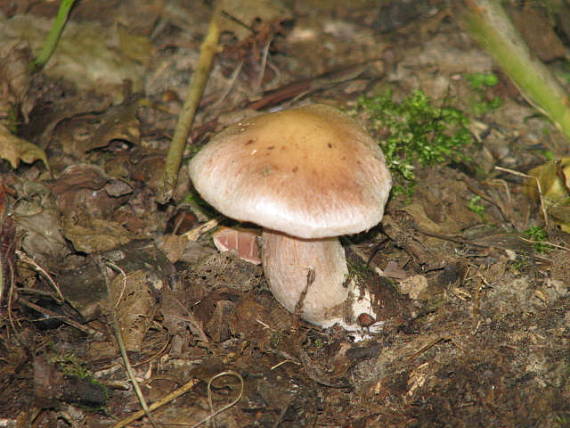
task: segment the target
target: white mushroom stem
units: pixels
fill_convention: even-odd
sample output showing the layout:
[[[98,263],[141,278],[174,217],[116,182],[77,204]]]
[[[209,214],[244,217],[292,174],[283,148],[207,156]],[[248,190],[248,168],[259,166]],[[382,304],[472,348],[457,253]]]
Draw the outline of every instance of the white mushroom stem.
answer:
[[[313,239],[300,239],[267,229],[263,233],[263,247],[262,258],[265,274],[274,297],[289,311],[294,312],[301,305],[300,315],[305,321],[327,328],[337,323],[346,328],[357,329],[356,317],[362,313],[372,313],[369,295],[358,293],[355,297],[354,282],[348,279],[348,271],[344,249],[337,238]],[[311,269],[313,273],[312,283],[308,278]],[[302,296],[305,289],[308,290],[303,298]]]

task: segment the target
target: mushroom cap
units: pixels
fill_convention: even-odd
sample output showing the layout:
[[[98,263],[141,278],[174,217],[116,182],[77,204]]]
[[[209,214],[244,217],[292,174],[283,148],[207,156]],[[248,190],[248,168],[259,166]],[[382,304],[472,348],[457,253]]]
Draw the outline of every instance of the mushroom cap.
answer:
[[[391,178],[380,147],[354,120],[332,107],[316,104],[283,111],[259,115],[232,125],[212,139],[190,162],[190,176],[196,189],[206,201],[223,214],[240,221],[252,222],[267,228],[305,239],[329,237],[355,233],[369,229],[381,221],[391,186]]]

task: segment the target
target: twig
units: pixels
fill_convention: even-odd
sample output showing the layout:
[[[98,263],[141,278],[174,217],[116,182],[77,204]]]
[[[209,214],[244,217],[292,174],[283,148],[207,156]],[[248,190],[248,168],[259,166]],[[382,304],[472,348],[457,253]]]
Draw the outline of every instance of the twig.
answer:
[[[210,407],[211,413],[210,415],[191,427],[193,428],[197,427],[210,420],[212,420],[214,427],[216,427],[215,418],[216,416],[232,407],[240,401],[243,395],[244,389],[245,384],[242,376],[238,373],[234,371],[226,371],[218,374],[212,377],[208,382],[207,388],[208,394],[208,402]],[[212,395],[212,391],[211,386],[213,381],[218,378],[224,376],[233,376],[238,378],[240,382],[240,390],[238,396],[230,403],[224,406],[218,410],[214,412],[213,408]]]
[[[475,39],[485,48],[518,88],[523,96],[536,108],[550,118],[566,137],[570,140],[570,108],[568,104],[568,94],[545,65],[533,55],[520,35],[511,22],[500,1],[494,0],[465,0],[466,6],[464,16],[467,28],[471,35]]]
[[[291,83],[279,88],[265,92],[260,99],[254,101],[247,105],[248,109],[258,110],[275,106],[286,101],[289,101],[307,94],[326,89],[333,86],[356,78],[363,73],[368,65],[373,60],[365,63],[357,64],[327,72],[318,76],[305,79]],[[271,62],[265,63],[271,67]]]
[[[30,265],[39,273],[44,276],[55,291],[57,295],[56,302],[61,303],[65,301],[65,299],[59,287],[55,281],[51,277],[46,270],[41,267],[41,266],[28,256],[22,251],[16,249],[15,253],[21,261]]]
[[[193,74],[188,93],[178,119],[173,138],[170,145],[165,162],[165,167],[162,179],[161,188],[157,196],[158,202],[165,203],[170,200],[177,182],[180,167],[187,139],[193,124],[196,112],[205,89],[212,65],[214,57],[218,49],[218,43],[220,32],[221,6],[221,0],[216,3],[207,34],[201,46],[199,61],[197,66]]]
[[[469,191],[470,191],[484,200],[496,207],[504,221],[508,222],[512,221],[505,212],[502,205],[500,204],[492,198],[482,191],[481,191],[473,186],[465,180],[463,180]]]
[[[143,410],[144,413],[147,417],[153,428],[158,428],[151,415],[150,410],[143,395],[139,385],[136,379],[135,374],[127,354],[126,348],[119,323],[117,318],[115,309],[113,303],[109,301],[109,313],[111,324],[121,355],[127,374]],[[99,258],[98,263],[104,277],[108,295],[111,296],[110,287],[110,281],[107,273],[106,264]]]
[[[41,51],[34,61],[33,59],[32,66],[34,71],[38,71],[44,67],[54,52],[68,17],[70,11],[75,1],[76,0],[61,0],[57,14],[55,19],[44,43]]]
[[[548,216],[541,186],[539,179],[537,177],[522,173],[518,171],[505,168],[497,166],[494,168],[499,171],[508,173],[517,176],[522,177],[528,179],[534,179],[536,183],[539,196],[539,199],[541,210],[546,227],[548,228],[549,225]]]
[[[272,42],[272,38],[270,38],[265,45],[263,50],[261,63],[260,66],[260,70],[256,84],[256,90],[260,91],[262,86],[265,73],[267,65],[268,56],[270,47]]]
[[[518,237],[523,241],[532,244],[542,244],[547,245],[554,248],[560,249],[566,251],[570,251],[570,248],[565,246],[560,245],[547,241],[538,241],[525,238],[521,237]]]
[[[407,357],[407,360],[410,361],[415,359],[422,354],[436,345],[442,342],[448,341],[453,339],[449,336],[442,336],[433,340],[429,343],[421,348],[417,351],[411,355]]]
[[[219,218],[215,218],[194,228],[183,234],[184,237],[191,241],[195,241],[202,235],[212,229],[216,227],[219,223]]]
[[[227,87],[217,101],[212,105],[212,109],[216,109],[219,108],[227,97],[231,92],[234,87],[238,77],[242,69],[244,63],[245,62],[241,61],[231,74]]]
[[[187,316],[181,317],[176,317],[176,318],[189,323],[191,332],[198,337],[199,340],[205,343],[209,344],[210,340],[204,331],[198,320],[197,320],[192,312],[186,310],[185,306],[178,300],[175,302],[180,306],[181,310],[185,312]]]
[[[75,321],[68,317],[60,314],[35,304],[19,296],[17,299],[17,302],[36,311],[52,318],[58,319],[65,323],[91,336],[98,334],[96,330],[84,326]]]
[[[166,404],[174,400],[185,393],[193,388],[200,380],[192,379],[182,386],[149,406],[149,410],[153,411]],[[113,426],[113,428],[122,428],[133,422],[141,417],[145,415],[145,411],[142,410],[137,412],[122,420]]]
[[[17,333],[16,324],[12,312],[13,303],[15,298],[15,273],[12,265],[9,270],[10,276],[10,285],[8,289],[7,304],[7,312],[10,325],[15,333]]]
[[[270,368],[270,370],[274,370],[283,365],[287,363],[291,363],[299,366],[302,364],[298,362],[290,359],[286,359],[276,364]]]
[[[121,291],[118,296],[116,301],[114,304],[114,308],[117,309],[124,295],[125,291],[127,287],[127,282],[128,278],[126,272],[119,266],[112,262],[108,260],[106,260],[105,264],[120,273],[122,278],[122,286]]]

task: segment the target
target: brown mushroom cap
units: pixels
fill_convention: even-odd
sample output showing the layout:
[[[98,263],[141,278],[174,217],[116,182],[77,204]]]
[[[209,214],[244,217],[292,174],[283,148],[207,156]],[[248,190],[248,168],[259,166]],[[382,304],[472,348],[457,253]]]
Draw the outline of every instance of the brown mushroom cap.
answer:
[[[274,113],[263,114],[233,125],[212,139],[190,162],[190,173],[194,186],[205,200],[226,216],[242,221],[252,222],[290,235],[307,239],[329,237],[360,232],[368,229],[380,222],[391,185],[391,179],[379,146],[354,120],[332,107],[317,104]]]

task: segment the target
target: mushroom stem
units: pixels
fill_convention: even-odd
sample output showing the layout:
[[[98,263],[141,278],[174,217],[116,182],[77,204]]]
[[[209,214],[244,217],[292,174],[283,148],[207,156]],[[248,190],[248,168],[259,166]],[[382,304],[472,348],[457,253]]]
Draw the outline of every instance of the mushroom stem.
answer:
[[[263,230],[263,253],[262,258],[265,274],[274,297],[290,312],[294,312],[299,303],[301,310],[300,315],[305,320],[322,327],[332,326],[336,322],[340,322],[344,319],[345,303],[349,296],[350,289],[347,285],[348,271],[344,250],[337,238],[314,239],[299,239],[275,231]],[[308,281],[308,274],[311,269],[315,273],[313,282]],[[302,298],[304,290],[308,287],[306,294]]]

